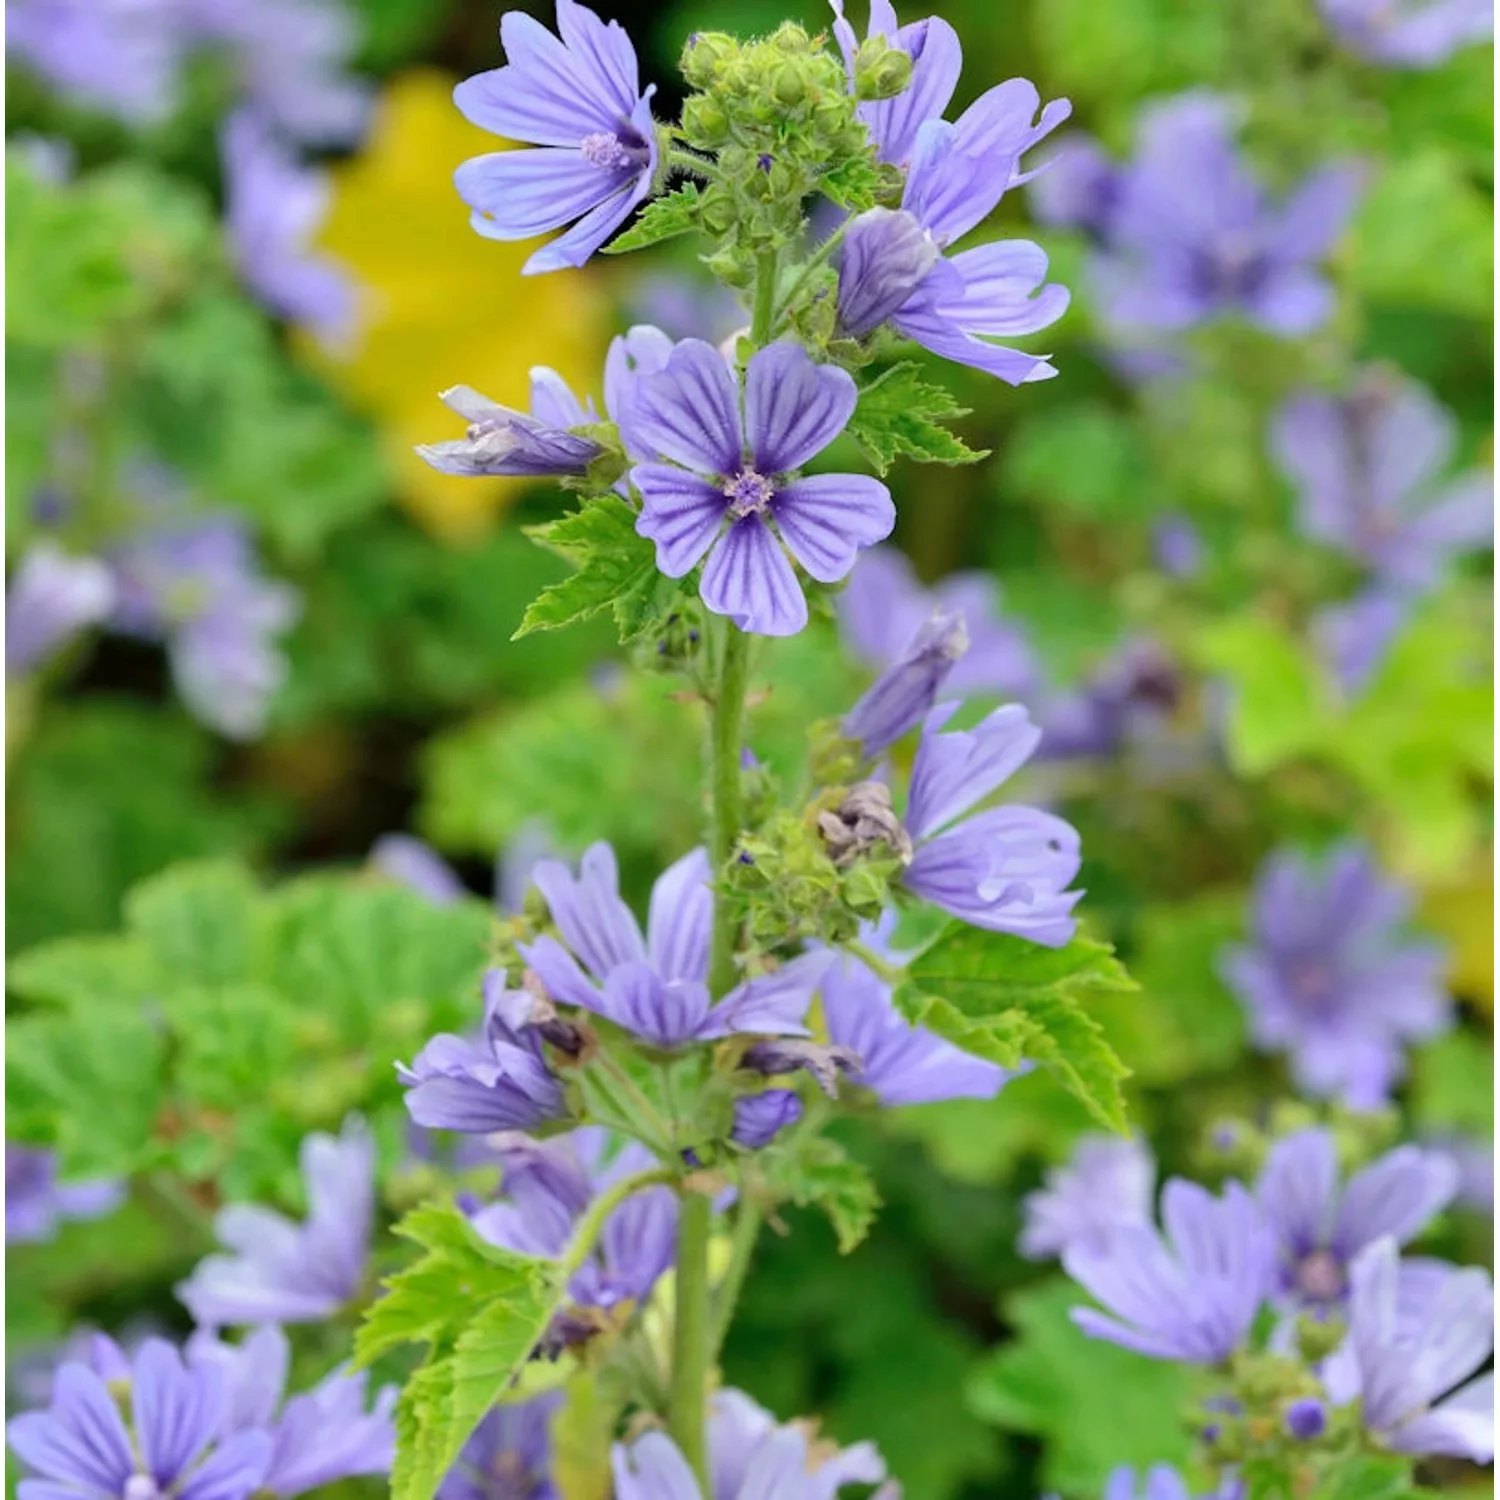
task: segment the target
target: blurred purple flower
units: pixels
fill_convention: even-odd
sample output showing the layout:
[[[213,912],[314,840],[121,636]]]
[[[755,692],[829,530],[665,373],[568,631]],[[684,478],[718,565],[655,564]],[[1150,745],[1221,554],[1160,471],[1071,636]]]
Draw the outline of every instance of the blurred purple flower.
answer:
[[[1330,1397],[1337,1406],[1358,1398],[1364,1428],[1396,1451],[1425,1456],[1455,1456],[1486,1466],[1494,1457],[1494,1372],[1466,1379],[1490,1360],[1494,1339],[1494,1302],[1490,1274],[1479,1268],[1447,1268],[1422,1318],[1407,1317],[1401,1310],[1401,1270],[1396,1242],[1387,1237],[1365,1247],[1351,1267],[1348,1341],[1324,1366],[1323,1378]]]
[[[454,178],[460,195],[472,210],[471,225],[480,234],[500,240],[526,239],[572,222],[573,227],[528,258],[523,275],[583,265],[648,194],[660,155],[650,104],[654,85],[641,92],[636,51],[618,22],[606,23],[575,0],[556,0],[558,38],[524,12],[509,11],[501,19],[501,37],[509,62],[500,68],[471,78],[456,87],[455,102],[468,120],[494,134],[533,145],[533,149],[492,153],[463,162]]]
[[[743,982],[714,1005],[707,986],[712,917],[711,871],[706,853],[701,848],[678,860],[657,880],[651,898],[647,935],[619,895],[617,866],[612,847],[600,841],[584,852],[577,878],[560,861],[542,860],[532,874],[564,942],[546,935],[518,949],[553,1001],[593,1011],[660,1048],[735,1034],[808,1035],[803,1021],[827,955],[813,953],[790,961],[775,972]]]
[[[1066,1166],[1049,1169],[1044,1187],[1023,1199],[1024,1225],[1017,1246],[1023,1256],[1037,1260],[1061,1256],[1075,1245],[1106,1254],[1111,1235],[1122,1225],[1147,1226],[1151,1223],[1156,1167],[1149,1149],[1138,1140],[1087,1134],[1079,1139]]]
[[[408,834],[394,833],[381,836],[371,848],[368,860],[372,869],[440,905],[458,903],[467,893],[465,886],[451,866],[426,842]]]
[[[632,288],[627,298],[627,306],[669,336],[668,351],[674,341],[692,336],[719,345],[747,322],[738,298],[728,288],[703,276],[695,277],[682,267],[670,272],[647,272]]]
[[[1163,573],[1174,579],[1191,579],[1203,569],[1204,549],[1201,534],[1189,519],[1178,512],[1162,514],[1154,524],[1152,530],[1152,543],[1154,559]]]
[[[1253,943],[1226,951],[1221,966],[1225,979],[1247,1009],[1253,1042],[1264,1051],[1288,1051],[1297,1086],[1317,1098],[1339,1097],[1355,1108],[1380,1107],[1405,1069],[1404,1046],[1443,1033],[1451,1023],[1451,1003],[1443,988],[1444,952],[1438,943],[1406,937],[1401,929],[1411,901],[1403,887],[1382,878],[1368,850],[1346,842],[1318,862],[1287,850],[1273,855],[1262,868],[1254,894]]]
[[[1028,190],[1028,201],[1035,217],[1044,224],[1080,229],[1099,241],[1107,238],[1123,184],[1124,172],[1092,137],[1074,132],[1061,142],[1040,171],[1033,174]]]
[[[1255,1199],[1238,1182],[1230,1182],[1218,1199],[1198,1185],[1174,1177],[1165,1184],[1160,1205],[1165,1236],[1149,1225],[1121,1224],[1101,1244],[1073,1243],[1062,1256],[1065,1270],[1108,1309],[1113,1316],[1085,1307],[1071,1309],[1072,1320],[1086,1333],[1154,1358],[1215,1365],[1241,1347],[1260,1308],[1272,1290],[1275,1240]]]
[[[233,1253],[208,1255],[175,1292],[201,1326],[310,1322],[328,1318],[357,1296],[366,1276],[374,1217],[375,1144],[366,1124],[351,1114],[338,1137],[315,1132],[303,1139],[300,1158],[308,1205],[307,1219],[299,1225],[273,1210],[252,1204],[232,1204],[220,1210],[215,1222],[216,1237]]]
[[[1050,697],[1038,709],[1042,735],[1038,758],[1045,761],[1089,757],[1106,758],[1137,742],[1148,742],[1159,735],[1171,717],[1183,689],[1181,672],[1159,645],[1149,639],[1135,638],[1117,648],[1082,687]]]
[[[858,742],[866,759],[877,756],[922,721],[935,704],[940,688],[969,646],[963,615],[939,608],[920,626],[901,652],[852,707],[841,724],[844,738]]]
[[[1357,699],[1373,681],[1412,610],[1410,595],[1373,588],[1348,600],[1324,606],[1311,619],[1311,634],[1320,659],[1348,699]]]
[[[1322,13],[1345,46],[1366,59],[1392,67],[1424,69],[1440,66],[1464,46],[1481,43],[1493,35],[1493,7],[1490,0],[1319,0]]]
[[[669,577],[682,577],[707,556],[699,592],[710,611],[729,616],[740,629],[758,634],[789,635],[801,631],[808,619],[804,593],[781,544],[816,581],[831,584],[847,576],[860,549],[886,538],[894,525],[895,510],[886,486],[865,474],[828,474],[786,479],[840,435],[854,410],[857,392],[852,377],[835,365],[815,365],[800,346],[782,341],[756,352],[746,371],[743,417],[735,378],[720,353],[700,340],[686,340],[675,348],[663,369],[638,381],[630,421],[637,438],[669,462],[639,464],[630,475],[644,502],[636,530],[656,543],[658,568]]]
[[[97,559],[67,555],[50,542],[40,542],[25,552],[5,592],[5,654],[7,675],[14,677],[29,671],[58,651],[83,629],[106,619],[114,605],[115,586],[108,568]]]
[[[5,1430],[11,1448],[35,1477],[22,1481],[18,1493],[30,1500],[137,1500],[149,1495],[171,1495],[176,1500],[244,1500],[261,1487],[273,1455],[273,1438],[261,1430],[242,1431],[219,1441],[227,1399],[223,1372],[212,1367],[187,1367],[174,1346],[155,1338],[147,1340],[129,1367],[129,1426],[103,1379],[85,1364],[66,1364],[58,1371],[49,1408],[12,1419]]]
[[[710,1494],[704,1497],[689,1465],[671,1438],[661,1431],[650,1431],[629,1444],[615,1444],[612,1456],[616,1500],[770,1500],[832,1500],[844,1484],[878,1484],[885,1476],[885,1466],[873,1444],[865,1442],[828,1454],[825,1445],[813,1446],[804,1427],[793,1424],[779,1427],[771,1415],[738,1390],[727,1389],[714,1394],[707,1435]]]
[[[263,121],[245,109],[232,114],[220,133],[226,197],[225,220],[231,250],[247,287],[274,315],[312,331],[326,347],[337,348],[353,336],[356,312],[356,290],[348,274],[338,263],[313,251],[310,245],[327,211],[330,183],[324,171],[303,165],[275,139]]]
[[[1452,1134],[1431,1137],[1426,1143],[1429,1150],[1443,1154],[1451,1160],[1457,1174],[1456,1203],[1486,1218],[1494,1217],[1495,1164],[1493,1139],[1485,1140]]]
[[[368,1373],[335,1369],[312,1389],[284,1400],[291,1346],[281,1328],[271,1325],[257,1329],[238,1345],[228,1344],[207,1330],[196,1331],[184,1349],[191,1370],[213,1370],[221,1377],[225,1398],[216,1436],[223,1443],[244,1432],[267,1432],[272,1439],[272,1454],[259,1489],[285,1500],[344,1478],[388,1473],[395,1454],[395,1431],[392,1416],[398,1392],[393,1385],[378,1390],[372,1408],[366,1408]]]
[[[1388,589],[1422,591],[1439,583],[1455,557],[1490,545],[1493,532],[1493,474],[1477,469],[1445,482],[1457,443],[1457,422],[1423,387],[1379,368],[1367,369],[1347,398],[1306,390],[1292,397],[1278,410],[1271,429],[1271,452],[1298,492],[1300,525],[1306,535],[1332,546],[1369,570],[1378,584]]]
[[[649,461],[660,456],[635,424],[635,403],[641,380],[664,369],[675,345],[662,330],[649,324],[637,324],[612,340],[606,358],[604,376],[604,396],[608,416],[616,423],[627,457],[638,462]],[[628,494],[628,482],[622,479],[615,489]]]
[[[1101,1500],[1193,1500],[1192,1492],[1179,1472],[1170,1466],[1158,1463],[1143,1474],[1144,1488],[1138,1487],[1136,1471],[1129,1467],[1117,1468],[1109,1475]]]
[[[1322,1435],[1327,1425],[1327,1410],[1323,1402],[1317,1398],[1305,1397],[1294,1401],[1287,1407],[1284,1418],[1285,1430],[1296,1440],[1302,1442],[1313,1441]]]
[[[1036,688],[1038,666],[1019,621],[1003,615],[999,585],[991,575],[975,570],[952,573],[928,588],[919,582],[907,556],[891,545],[871,547],[861,558],[836,600],[841,635],[851,652],[874,669],[882,670],[895,665],[923,625],[939,611],[961,615],[969,648],[955,662],[940,687],[939,698],[991,694],[1020,697]]]
[[[485,1415],[462,1449],[454,1465],[437,1489],[436,1500],[558,1500],[558,1492],[551,1478],[551,1419],[564,1398],[558,1391],[528,1401],[495,1406]]]
[[[1451,1200],[1457,1186],[1457,1169],[1445,1155],[1410,1145],[1399,1147],[1354,1174],[1341,1185],[1336,1144],[1327,1129],[1307,1129],[1283,1138],[1272,1146],[1255,1191],[1279,1242],[1279,1273],[1282,1291],[1292,1308],[1324,1315],[1344,1305],[1351,1263],[1366,1246],[1387,1236],[1400,1246],[1410,1243]]]
[[[914,851],[900,879],[905,889],[975,926],[1011,934],[1057,948],[1071,941],[1076,925],[1070,913],[1083,893],[1066,889],[1080,868],[1079,836],[1069,824],[1050,814],[1024,806],[1002,806],[970,814],[1030,758],[1041,736],[1022,706],[1008,705],[992,712],[972,730],[942,732],[959,705],[940,705],[926,717],[913,765],[904,824]]]
[[[54,1238],[61,1223],[70,1220],[94,1220],[108,1215],[125,1200],[126,1188],[122,1181],[100,1178],[68,1183],[57,1182],[55,1154],[50,1150],[5,1143],[5,1237],[7,1243],[45,1243]]]
[[[771,1088],[758,1093],[740,1097],[734,1101],[731,1140],[748,1149],[755,1150],[763,1148],[785,1129],[797,1123],[803,1117],[804,1107],[798,1095],[789,1089]]]

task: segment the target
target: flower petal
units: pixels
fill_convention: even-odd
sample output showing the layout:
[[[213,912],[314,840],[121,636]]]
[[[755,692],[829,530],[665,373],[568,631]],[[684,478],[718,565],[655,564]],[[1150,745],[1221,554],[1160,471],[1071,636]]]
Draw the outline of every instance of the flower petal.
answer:
[[[708,343],[690,338],[676,345],[662,370],[638,379],[634,405],[634,426],[639,438],[663,457],[705,474],[729,476],[739,471],[742,461],[742,443],[736,383],[722,354]]]
[[[146,1469],[163,1491],[176,1483],[220,1429],[227,1395],[220,1370],[207,1367],[191,1371],[185,1368],[178,1350],[162,1339],[148,1339],[134,1362],[131,1386],[132,1419]]]
[[[83,1364],[68,1363],[61,1366],[54,1379],[51,1409],[15,1417],[6,1427],[6,1439],[18,1457],[35,1472],[80,1490],[119,1494],[134,1468],[129,1438],[118,1408],[100,1378]]]
[[[759,516],[749,515],[734,523],[715,545],[703,570],[700,592],[705,604],[716,613],[727,615],[742,631],[773,636],[793,635],[807,625],[807,604],[799,581],[775,538]]]
[[[584,159],[577,150],[539,147],[531,149],[492,153],[468,159],[455,170],[454,182],[460,197],[474,212],[472,226],[487,237],[505,240],[526,239],[577,220],[608,201],[633,181],[636,174],[629,168],[601,168]]]
[[[665,979],[707,980],[713,911],[713,900],[710,883],[712,873],[706,849],[698,848],[674,863],[659,877],[653,888],[648,916],[648,947],[651,963]]]
[[[886,485],[869,476],[850,474],[833,474],[804,477],[779,490],[769,506],[781,535],[794,557],[814,579],[827,583],[839,581],[852,570],[859,550],[887,538],[895,525],[895,508]]]
[[[611,1453],[616,1500],[702,1500],[701,1492],[691,1469],[675,1444],[664,1432],[648,1432],[627,1448],[622,1444],[616,1444]]]
[[[254,1430],[238,1433],[220,1446],[200,1467],[194,1470],[177,1492],[178,1500],[247,1500],[258,1489],[271,1461],[275,1441],[269,1433]]]
[[[767,476],[796,469],[831,443],[844,430],[859,398],[853,376],[833,365],[816,365],[799,345],[783,340],[755,353],[746,372],[745,407],[745,435],[757,472]]]
[[[963,279],[963,292],[957,301],[944,300],[941,310],[970,335],[1013,336],[1039,331],[1057,321],[1070,305],[1069,289],[1057,283],[1042,285],[1048,266],[1046,254],[1031,241],[998,241],[954,255],[949,261]]]
[[[800,955],[772,973],[741,983],[716,1005],[696,1033],[699,1039],[710,1039],[736,1033],[756,1033],[768,1035],[809,1035],[808,1029],[802,1023],[823,974],[832,958],[826,950]]]
[[[600,841],[590,846],[583,855],[576,880],[563,862],[551,860],[539,862],[533,873],[533,881],[542,894],[566,944],[600,980],[617,964],[645,957],[645,945],[634,915],[619,895],[617,862],[610,844]]]
[[[906,88],[894,98],[861,104],[858,111],[877,145],[879,160],[905,166],[912,158],[917,132],[924,122],[941,117],[951,101],[962,68],[962,49],[956,30],[946,21],[934,15],[896,30],[891,16],[892,28],[886,34],[891,42],[912,57],[911,78]],[[877,34],[876,16],[872,5],[870,35]]]
[[[1410,1145],[1393,1150],[1356,1173],[1348,1183],[1338,1212],[1333,1247],[1346,1257],[1387,1234],[1400,1246],[1410,1242],[1452,1199],[1459,1183],[1457,1167],[1448,1155]]]
[[[1339,1172],[1332,1137],[1323,1129],[1306,1129],[1276,1141],[1268,1155],[1255,1191],[1285,1250],[1300,1258],[1326,1243],[1338,1190]]]
[[[727,499],[719,488],[682,469],[661,464],[641,464],[632,470],[629,478],[641,495],[643,508],[636,521],[636,532],[656,543],[658,569],[668,577],[678,578],[686,575],[702,558],[721,530],[727,508]]]

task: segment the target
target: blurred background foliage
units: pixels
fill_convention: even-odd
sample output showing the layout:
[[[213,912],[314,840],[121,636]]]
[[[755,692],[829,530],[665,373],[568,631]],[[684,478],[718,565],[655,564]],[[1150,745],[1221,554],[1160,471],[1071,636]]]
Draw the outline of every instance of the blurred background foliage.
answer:
[[[300,602],[262,731],[229,738],[193,717],[156,642],[97,630],[8,681],[9,1135],[54,1144],[70,1174],[130,1172],[141,1187],[105,1237],[88,1224],[9,1257],[8,1334],[23,1351],[71,1326],[175,1318],[168,1288],[203,1247],[204,1212],[223,1198],[294,1195],[296,1140],[358,1105],[377,1122],[392,1208],[408,1171],[391,1061],[472,1012],[496,854],[539,824],[560,850],[613,840],[635,893],[697,837],[699,720],[663,677],[625,671],[605,628],[509,639],[528,600],[565,570],[520,529],[559,510],[547,489],[437,475],[410,451],[456,430],[436,393],[458,382],[523,405],[530,366],[544,363],[596,398],[607,339],[634,320],[720,339],[735,325],[684,252],[521,280],[527,248],[471,234],[450,171],[489,142],[450,106],[452,82],[497,63],[496,6],[469,0],[358,0],[355,70],[374,90],[367,129],[314,151],[329,196],[314,238],[355,285],[354,331],[329,341],[258,306],[220,224],[226,189],[213,139],[226,102],[222,80],[192,72],[174,110],[127,125],[11,56],[8,76],[7,553],[11,569],[44,534],[81,553],[110,550],[140,462],[169,467],[191,513],[231,515]],[[928,582],[958,568],[987,571],[1042,662],[1037,702],[1101,682],[1124,643],[1150,638],[1166,665],[1126,693],[1138,714],[1104,754],[1044,765],[1025,790],[1058,806],[1083,832],[1087,924],[1119,945],[1141,992],[1102,1005],[1098,1016],[1130,1067],[1133,1110],[1167,1171],[1200,1171],[1204,1130],[1222,1116],[1260,1117],[1289,1089],[1282,1064],[1247,1051],[1245,1017],[1218,975],[1218,954],[1246,931],[1248,889],[1271,848],[1359,834],[1419,893],[1423,923],[1448,941],[1460,1026],[1419,1054],[1401,1105],[1416,1135],[1492,1137],[1491,581],[1486,560],[1468,558],[1415,611],[1362,694],[1338,688],[1308,633],[1311,606],[1348,590],[1346,564],[1298,532],[1291,490],[1266,448],[1270,409],[1290,387],[1347,359],[1393,363],[1457,415],[1461,469],[1492,462],[1492,50],[1474,45],[1429,70],[1381,69],[1341,49],[1311,0],[932,0],[965,40],[961,99],[1017,73],[1073,100],[1074,124],[1126,154],[1143,103],[1194,86],[1236,96],[1257,171],[1280,184],[1345,151],[1367,162],[1370,184],[1333,260],[1339,306],[1327,330],[1294,346],[1237,327],[1204,330],[1190,382],[1126,381],[1090,293],[1088,248],[1077,232],[1024,228],[1025,194],[1001,205],[1006,233],[1037,233],[1075,302],[1051,338],[1060,379],[1016,392],[953,366],[967,440],[994,456],[964,470],[895,469],[899,543]],[[1086,1127],[1076,1106],[1031,1077],[991,1102],[926,1106],[850,1123],[846,1143],[873,1166],[887,1202],[870,1242],[846,1262],[809,1214],[763,1244],[727,1353],[726,1376],[785,1415],[816,1409],[839,1439],[875,1438],[912,1500],[1096,1495],[1113,1465],[1175,1458],[1181,1372],[1081,1338],[1065,1318],[1073,1293],[1015,1253],[1021,1199]],[[770,690],[751,721],[754,749],[773,773],[795,774],[807,719],[840,712],[864,678],[826,617],[766,657]],[[616,0],[601,7],[627,26],[671,111],[675,57],[688,30],[828,22],[820,6],[775,0]],[[364,868],[373,841],[394,829],[419,832],[457,866],[474,898],[439,909]],[[1455,1209],[1441,1229],[1474,1260],[1491,1257],[1484,1218]],[[1189,525],[1202,554],[1192,569],[1162,567],[1165,524]]]

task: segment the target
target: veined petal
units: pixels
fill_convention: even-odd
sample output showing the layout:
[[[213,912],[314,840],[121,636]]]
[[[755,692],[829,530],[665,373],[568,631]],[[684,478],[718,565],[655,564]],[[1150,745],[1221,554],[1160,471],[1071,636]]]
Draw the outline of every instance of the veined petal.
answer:
[[[1028,334],[1049,326],[1064,314],[1071,298],[1067,288],[1059,284],[1040,285],[1047,272],[1047,257],[1040,247],[1029,241],[999,241],[951,256],[950,263],[964,280],[961,297],[943,300],[940,308],[968,334],[999,336]]]
[[[274,1441],[270,1433],[252,1430],[238,1433],[219,1446],[204,1463],[192,1472],[177,1492],[179,1500],[247,1500],[260,1485],[269,1467],[274,1449]]]
[[[648,916],[648,947],[651,964],[668,980],[681,979],[702,982],[707,981],[713,910],[713,900],[710,884],[712,873],[706,849],[698,848],[674,863],[659,877],[653,888]]]
[[[519,61],[464,79],[454,89],[454,103],[467,120],[499,137],[541,146],[575,149],[588,134],[615,132],[626,112],[617,113],[607,101],[569,84],[573,70],[565,64],[559,69]],[[506,14],[502,25],[534,28],[565,57],[555,38],[533,18],[518,11]],[[517,48],[507,45],[507,52],[515,57]]]
[[[543,935],[530,944],[518,944],[518,951],[528,966],[533,969],[553,1001],[594,1009],[598,1002],[598,992],[570,953],[552,937]]]
[[[696,1036],[709,1010],[709,994],[705,983],[687,980],[668,982],[644,961],[633,961],[613,969],[605,982],[601,1013],[633,1033],[661,1047],[674,1047]]]
[[[745,435],[757,472],[767,476],[796,469],[827,447],[843,430],[852,415],[859,395],[852,375],[835,365],[816,365],[799,344],[783,340],[755,353],[746,373],[745,408]]]
[[[805,596],[791,566],[774,537],[759,515],[749,515],[733,523],[713,547],[703,571],[700,591],[705,604],[716,613],[726,615],[744,632],[774,636],[794,635],[806,625],[808,616]]]
[[[814,994],[832,956],[824,950],[800,955],[772,973],[742,982],[714,1007],[696,1035],[702,1040],[738,1033],[804,1036],[810,1034],[803,1022]]]
[[[1331,1226],[1332,1210],[1338,1190],[1338,1165],[1331,1136],[1322,1129],[1307,1129],[1288,1136],[1273,1144],[1257,1185],[1257,1194],[1263,1209],[1286,1250],[1301,1257],[1323,1244]]]
[[[1410,1242],[1452,1199],[1458,1187],[1458,1170],[1452,1158],[1443,1153],[1409,1145],[1397,1148],[1359,1171],[1350,1179],[1340,1204],[1334,1234],[1334,1248],[1345,1256],[1388,1234],[1399,1246]]]
[[[643,508],[636,522],[636,532],[656,543],[658,568],[669,577],[680,578],[697,565],[717,537],[725,519],[727,499],[719,488],[683,469],[661,464],[642,464],[631,470],[630,479],[641,495]]]
[[[930,272],[938,257],[937,247],[913,214],[875,207],[855,217],[847,228],[839,271],[838,300],[840,323],[846,332],[858,338],[872,331],[903,306]]]
[[[934,310],[916,310],[909,304],[891,320],[900,333],[940,356],[991,374],[1012,386],[1054,378],[1058,372],[1049,362],[1049,356],[1032,355],[971,336],[953,321]]]
[[[988,89],[956,121],[956,146],[963,155],[975,159],[980,170],[988,170],[996,163],[1010,161],[1013,167],[1023,153],[1071,116],[1071,104],[1066,98],[1050,101],[1036,118],[1042,100],[1034,84],[1023,78],[1014,78]],[[1001,184],[1003,189],[1019,178],[1013,177]]]
[[[956,819],[1002,785],[1031,756],[1042,736],[1024,707],[1014,703],[995,710],[972,730],[941,732],[954,711],[954,705],[944,705],[928,714],[913,766],[906,826],[914,838],[921,839]]]
[[[912,161],[900,207],[914,216],[942,247],[956,240],[988,216],[1002,197],[1015,166],[1014,157],[984,164],[961,151],[956,126],[937,119],[925,123],[918,132]]]
[[[455,171],[454,182],[460,197],[474,212],[474,227],[489,237],[508,240],[529,238],[574,221],[608,200],[635,178],[631,168],[602,168],[587,161],[577,150],[538,147],[529,149],[492,153],[465,160]]]
[[[612,1470],[617,1500],[703,1500],[692,1470],[673,1441],[663,1432],[647,1432],[628,1447],[617,1443],[611,1452]]]
[[[962,49],[957,33],[949,23],[936,15],[895,30],[894,15],[890,16],[890,28],[877,34],[875,8],[872,4],[870,35],[882,34],[912,58],[911,78],[907,88],[894,98],[861,104],[858,111],[876,142],[879,160],[905,166],[912,158],[918,129],[928,120],[941,118],[951,101],[962,67]]]
[[[627,117],[631,113],[640,94],[638,61],[627,31],[616,21],[605,22],[593,11],[573,0],[556,0],[558,29],[564,44],[599,91],[611,97]]]
[[[591,398],[586,402],[580,400],[562,377],[556,371],[544,366],[535,366],[529,371],[531,416],[551,427],[566,429],[591,424],[599,420]]]
[[[635,389],[640,378],[655,373],[664,367],[672,351],[673,341],[657,327],[644,324],[631,327],[626,334],[613,338],[606,358],[603,389],[606,413],[617,423],[628,455],[638,461],[658,456],[647,445],[637,440],[633,423]]]
[[[144,1344],[133,1365],[131,1387],[132,1418],[144,1465],[161,1490],[175,1484],[219,1431],[227,1401],[222,1372],[209,1366],[193,1371],[186,1369],[177,1350],[163,1339],[150,1339]]]
[[[644,941],[633,913],[619,896],[617,863],[611,845],[602,841],[590,846],[584,853],[576,880],[563,862],[552,860],[538,862],[532,878],[546,901],[551,914],[569,948],[582,960],[596,978],[602,979],[615,964],[646,957]]]
[[[664,457],[705,474],[730,476],[739,471],[742,460],[742,442],[736,383],[724,358],[717,349],[702,340],[688,339],[676,345],[661,371],[637,379],[633,423],[639,438]]]
[[[827,584],[844,578],[854,566],[858,550],[887,538],[895,524],[895,508],[886,485],[869,476],[850,474],[806,476],[778,490],[769,507],[786,546],[811,577]]]
[[[119,1411],[100,1378],[84,1364],[65,1363],[54,1378],[52,1409],[18,1416],[7,1423],[6,1438],[16,1455],[34,1472],[61,1482],[76,1494],[78,1490],[120,1494],[134,1467],[129,1438]]]

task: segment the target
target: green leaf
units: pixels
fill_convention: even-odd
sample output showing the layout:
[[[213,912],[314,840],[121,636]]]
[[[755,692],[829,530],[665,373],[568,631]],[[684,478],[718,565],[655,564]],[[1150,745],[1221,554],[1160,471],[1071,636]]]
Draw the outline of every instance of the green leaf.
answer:
[[[226,861],[180,865],[134,889],[125,903],[127,927],[145,943],[170,981],[211,984],[239,979],[254,971],[258,886],[245,867]]]
[[[851,213],[859,213],[875,206],[885,183],[881,171],[875,162],[865,157],[848,156],[822,177],[819,187],[830,200]]]
[[[1137,988],[1108,946],[1079,936],[1063,949],[1049,949],[1013,936],[955,924],[911,961],[895,1001],[911,1021],[931,1028],[964,1049],[1011,1069],[1025,1059],[1045,1065],[1106,1127],[1125,1134],[1129,1127],[1120,1082],[1130,1074],[1109,1044],[1099,1023],[1083,1008],[1092,1000]]]
[[[135,938],[87,935],[60,939],[18,956],[7,965],[6,984],[11,993],[26,1000],[82,1008],[97,1004],[121,1006],[139,1003],[148,998],[157,985],[157,973],[147,946]]]
[[[858,403],[847,429],[879,474],[884,475],[899,454],[923,463],[968,464],[988,456],[988,450],[973,450],[941,423],[969,414],[946,389],[923,380],[918,365],[908,362],[892,366],[860,391]]]
[[[657,568],[654,544],[637,533],[633,509],[612,495],[593,499],[578,511],[551,522],[526,528],[529,537],[576,565],[573,576],[547,587],[527,608],[513,639],[583,620],[611,606],[622,642],[633,640],[662,618],[681,591],[680,581],[664,577]]]
[[[1415,1121],[1423,1132],[1458,1131],[1483,1140],[1493,1135],[1494,1091],[1493,1042],[1466,1029],[1457,1029],[1417,1050],[1414,1057],[1411,1106]]]
[[[698,185],[689,182],[662,196],[649,201],[631,227],[605,247],[605,254],[619,254],[637,250],[697,230],[700,195]]]
[[[1005,477],[1021,495],[1043,507],[1071,510],[1086,517],[1099,520],[1138,515],[1143,494],[1148,492],[1149,469],[1138,428],[1124,417],[1098,402],[1080,402],[1036,414],[1021,425],[1006,458]]]
[[[816,1207],[826,1214],[834,1229],[840,1253],[848,1254],[866,1238],[882,1201],[867,1169],[851,1158],[838,1143],[826,1137],[812,1137],[799,1142],[768,1165],[768,1178],[775,1192],[801,1207]]]

